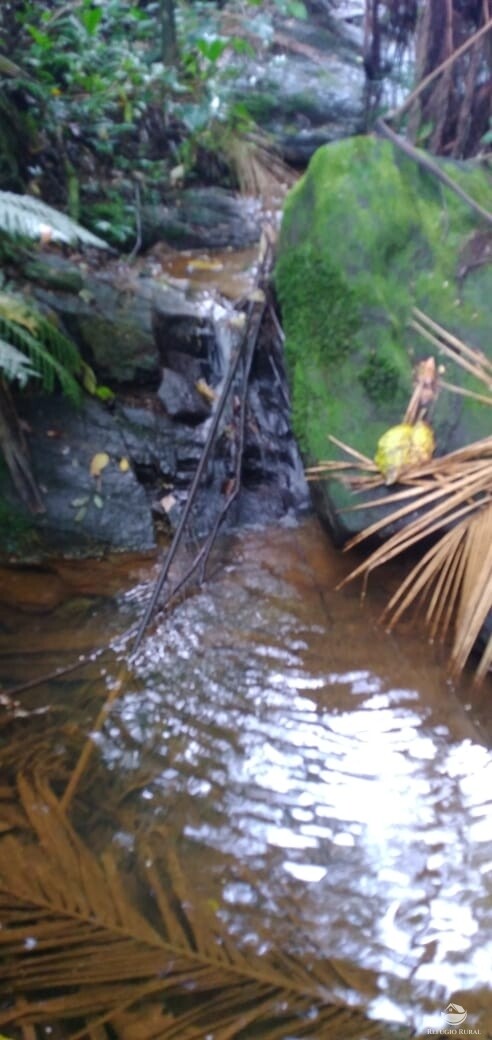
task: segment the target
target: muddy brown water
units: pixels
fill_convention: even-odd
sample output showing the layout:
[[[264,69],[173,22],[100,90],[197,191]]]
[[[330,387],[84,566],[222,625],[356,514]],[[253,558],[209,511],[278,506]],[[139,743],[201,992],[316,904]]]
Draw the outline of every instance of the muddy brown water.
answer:
[[[102,734],[96,738],[97,754],[107,770],[108,802],[131,804],[139,828],[158,817],[176,839],[188,881],[220,915],[240,943],[338,959],[354,971],[349,1003],[360,1004],[372,1018],[411,1026],[420,1033],[443,1027],[443,1010],[452,999],[468,1010],[467,1025],[485,1036],[492,1027],[492,824],[491,683],[475,692],[468,674],[456,686],[447,681],[439,650],[426,644],[422,632],[407,628],[389,636],[377,622],[387,590],[375,577],[363,603],[355,586],[334,591],[350,562],[332,547],[315,520],[245,533],[224,540],[217,549],[208,585],[181,602],[170,616],[161,617],[142,645]],[[96,661],[89,670],[8,698],[6,688],[48,671],[77,654],[124,635],[139,616],[157,567],[156,561],[124,560],[98,563],[60,564],[56,575],[17,572],[17,600],[4,582],[0,612],[0,675],[2,711],[21,728],[26,748],[49,723],[50,743],[62,747],[71,731],[86,735],[121,665],[124,649]],[[124,817],[110,835],[100,816],[105,792],[88,786],[84,795],[86,840],[126,849],[136,838]]]

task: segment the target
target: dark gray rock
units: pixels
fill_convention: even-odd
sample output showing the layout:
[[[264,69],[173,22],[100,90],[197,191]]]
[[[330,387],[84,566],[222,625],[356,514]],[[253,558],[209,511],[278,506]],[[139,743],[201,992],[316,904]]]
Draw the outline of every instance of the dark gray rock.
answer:
[[[107,408],[95,400],[86,399],[79,410],[65,399],[53,397],[32,397],[19,401],[19,412],[29,431],[28,440],[33,469],[41,492],[46,512],[29,518],[31,535],[28,555],[40,558],[53,553],[93,556],[105,551],[148,551],[155,546],[154,532],[146,494],[130,465],[126,471],[120,467],[121,459],[128,459],[127,450],[120,428]],[[0,493],[3,500],[11,502],[18,513],[19,508],[6,473],[0,476]],[[107,453],[109,460],[98,479],[90,474],[91,459],[98,453]]]
[[[273,137],[284,159],[293,165],[303,167],[319,145],[361,132],[365,125],[366,102],[365,94],[366,84],[362,55],[361,33],[321,9],[316,16],[305,22],[289,19],[275,18],[275,32],[264,39],[258,58],[247,58],[242,61],[236,78],[231,74],[231,97],[243,105],[258,125]],[[256,22],[260,26],[261,13],[249,21],[248,30],[254,34]]]
[[[162,240],[176,248],[193,248],[214,249],[228,246],[239,249],[253,244],[259,240],[261,232],[261,211],[258,203],[221,188],[206,187],[188,189],[170,196],[164,204],[153,206],[146,205],[142,207],[142,244],[144,249]]]
[[[58,315],[68,333],[78,345],[84,358],[95,370],[100,381],[107,381],[113,385],[131,383],[158,385],[162,364],[169,366],[168,356],[183,353],[202,359],[198,377],[209,379],[214,358],[215,338],[213,314],[205,313],[201,302],[189,299],[184,292],[162,282],[140,277],[129,267],[115,267],[100,273],[89,273],[58,256],[48,254],[30,262],[25,270],[34,280],[33,295],[38,302]]]
[[[194,424],[201,422],[210,415],[210,406],[197,390],[192,382],[182,374],[164,367],[161,382],[157,394],[167,413],[171,418]]]

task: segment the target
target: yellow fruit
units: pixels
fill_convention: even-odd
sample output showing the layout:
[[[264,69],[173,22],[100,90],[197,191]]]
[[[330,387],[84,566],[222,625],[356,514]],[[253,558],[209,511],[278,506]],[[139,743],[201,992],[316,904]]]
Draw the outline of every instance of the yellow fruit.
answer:
[[[395,482],[402,473],[412,467],[430,460],[433,454],[435,446],[433,431],[427,423],[420,421],[413,425],[405,423],[392,427],[383,434],[379,441],[374,461],[385,478],[387,484]]]

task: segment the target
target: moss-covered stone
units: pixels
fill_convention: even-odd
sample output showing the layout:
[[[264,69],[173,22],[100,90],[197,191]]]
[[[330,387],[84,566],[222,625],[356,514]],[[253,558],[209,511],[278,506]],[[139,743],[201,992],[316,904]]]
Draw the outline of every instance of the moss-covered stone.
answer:
[[[287,198],[279,246],[276,281],[286,334],[286,350],[291,383],[295,431],[309,463],[334,455],[327,436],[332,434],[372,458],[381,433],[401,420],[412,391],[412,372],[417,361],[437,351],[409,324],[414,305],[469,344],[489,351],[490,303],[492,296],[492,264],[471,265],[463,277],[463,250],[480,225],[479,217],[452,192],[385,141],[370,137],[357,137],[328,145],[316,151],[307,172]],[[439,454],[490,433],[490,411],[484,406],[441,391],[432,418]],[[492,208],[491,175],[479,164],[448,163],[445,171],[484,207]],[[347,504],[347,494],[335,481],[323,488],[324,511],[332,517]],[[340,537],[359,529],[368,517],[357,513],[345,517],[337,532]],[[447,381],[470,387],[471,381],[457,365],[445,358]]]

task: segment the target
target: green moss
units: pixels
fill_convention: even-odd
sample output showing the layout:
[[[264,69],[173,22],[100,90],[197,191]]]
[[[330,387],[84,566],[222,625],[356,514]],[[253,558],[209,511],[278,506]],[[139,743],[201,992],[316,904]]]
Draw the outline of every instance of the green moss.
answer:
[[[289,330],[289,346],[291,353],[314,356],[329,364],[338,362],[349,353],[352,335],[360,324],[355,294],[327,255],[309,245],[304,245],[280,257],[276,272],[276,282],[284,319]]]
[[[456,284],[457,258],[478,221],[470,208],[415,163],[397,153],[387,141],[361,136],[326,146],[316,152],[306,173],[286,199],[275,278],[286,332],[286,352],[292,391],[294,428],[307,457],[313,461],[333,454],[327,437],[331,433],[372,457],[381,432],[401,420],[413,388],[412,369],[416,362],[436,350],[410,326],[414,305],[464,340],[489,351],[489,303],[492,292],[492,266],[484,266],[468,275],[463,285]],[[469,440],[472,428],[482,432],[474,405],[442,392],[434,414],[440,451]],[[478,166],[469,168],[449,162],[442,165],[479,203],[490,208],[490,175]],[[447,360],[449,381],[467,383]]]
[[[322,379],[318,380],[318,372],[339,367],[349,355],[353,336],[361,324],[355,295],[327,255],[309,245],[302,245],[280,258],[276,272],[276,280],[285,326],[289,331],[286,347],[292,386],[294,428],[301,442],[306,446],[306,430],[314,421],[317,426],[325,411],[325,393]]]
[[[394,364],[386,358],[374,353],[370,355],[366,364],[358,377],[370,398],[378,405],[396,397],[400,392],[400,373]]]

